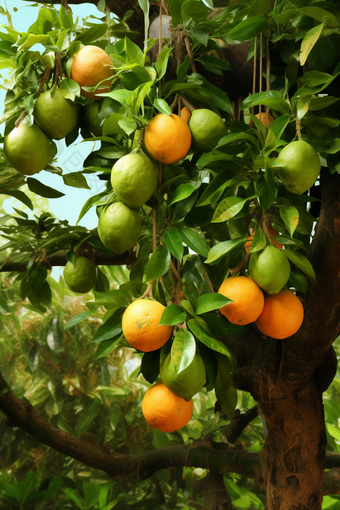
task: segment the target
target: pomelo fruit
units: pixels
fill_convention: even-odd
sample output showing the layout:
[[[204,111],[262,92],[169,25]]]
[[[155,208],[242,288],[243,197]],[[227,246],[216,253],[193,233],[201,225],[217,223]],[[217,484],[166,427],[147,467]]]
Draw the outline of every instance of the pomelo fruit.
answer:
[[[94,286],[96,282],[96,269],[94,265],[90,260],[82,256],[78,256],[80,257],[76,257],[74,265],[70,260],[66,263],[63,273],[66,285],[74,292],[82,293],[86,293],[90,291]]]
[[[227,135],[227,129],[221,117],[213,111],[206,109],[194,109],[188,122],[191,133],[193,142],[196,148],[201,151],[212,150],[223,136]]]
[[[100,215],[98,225],[98,235],[105,246],[109,249],[118,254],[124,253],[135,245],[139,237],[141,228],[141,221],[140,217],[136,211],[130,208],[122,202],[115,202],[103,208]]]
[[[137,208],[144,204],[152,196],[156,189],[157,183],[157,174],[151,160],[144,154],[140,150],[126,155],[119,159],[113,166],[111,174],[111,181],[112,187],[118,198],[130,208]]]
[[[170,353],[164,357],[160,367],[160,376],[162,381],[172,392],[178,396],[188,400],[197,393],[204,385],[206,378],[206,371],[205,366],[199,353],[196,352],[195,356],[191,363],[184,370],[177,374],[176,374],[174,365]]]
[[[33,115],[36,123],[44,132],[52,138],[58,140],[64,138],[67,134],[73,130],[77,123],[78,109],[75,104],[65,99],[59,88],[55,88],[44,92],[36,99]]]
[[[302,139],[290,143],[282,149],[279,155],[278,160],[281,165],[282,162],[285,166],[278,168],[278,174],[282,182],[289,191],[295,194],[301,194],[308,190],[315,182],[320,172],[321,166],[319,155],[312,146],[303,140]]]
[[[32,175],[39,172],[44,169],[54,155],[53,144],[39,127],[35,125],[29,125],[25,118],[19,126],[14,128],[5,138],[4,143],[4,150],[6,157],[11,165],[18,171],[25,175]]]
[[[249,261],[248,270],[251,277],[261,288],[270,294],[277,294],[288,281],[290,274],[290,264],[284,252],[274,246],[268,245],[263,250],[251,254]]]

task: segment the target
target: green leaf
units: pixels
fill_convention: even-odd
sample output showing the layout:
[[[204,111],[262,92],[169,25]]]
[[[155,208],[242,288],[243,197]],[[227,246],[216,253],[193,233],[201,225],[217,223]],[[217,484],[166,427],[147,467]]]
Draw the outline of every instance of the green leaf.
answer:
[[[159,245],[153,253],[150,259],[149,259],[146,271],[146,278],[148,282],[156,278],[158,278],[164,274],[169,270],[170,266],[171,256],[169,251],[165,246]]]
[[[104,340],[112,339],[118,335],[122,333],[122,317],[112,316],[106,320],[106,322],[99,327],[92,339],[89,343],[96,343],[101,342]]]
[[[169,106],[165,100],[160,98],[156,98],[154,101],[154,105],[160,113],[168,115],[171,115],[171,111]]]
[[[124,48],[126,59],[126,61],[130,64],[136,63],[140,65],[144,65],[144,56],[142,50],[136,44],[132,42],[130,38],[126,37],[124,39]]]
[[[9,191],[2,191],[3,194],[11,196],[15,198],[23,203],[32,210],[34,209],[33,204],[28,196],[23,192],[19,190],[13,190]]]
[[[246,199],[235,197],[228,197],[220,202],[214,213],[213,220],[212,218],[212,223],[218,223],[230,220],[232,218],[242,210],[247,201],[248,201],[255,197],[250,197]]]
[[[158,76],[156,81],[162,80],[160,79],[165,75],[167,68],[168,62],[171,52],[173,48],[171,46],[170,48],[166,48],[162,50],[158,56],[156,61],[155,66],[157,73]]]
[[[217,244],[209,251],[207,260],[204,262],[207,264],[214,264],[221,257],[225,255],[234,249],[242,245],[247,241],[247,237],[238,238],[223,242]]]
[[[123,334],[121,333],[113,337],[113,338],[101,341],[96,351],[95,355],[93,359],[96,360],[106,356],[112,352],[113,350],[119,343],[123,338]]]
[[[196,319],[190,319],[187,324],[189,328],[198,340],[211,349],[224,355],[228,357],[232,357],[231,356],[226,346],[220,341],[208,334],[202,327]]]
[[[320,24],[310,29],[304,37],[301,44],[300,57],[300,62],[301,66],[305,64],[307,60],[309,54],[320,37],[322,33],[324,27],[324,23]]]
[[[227,415],[229,419],[231,419],[235,410],[237,403],[237,391],[234,386],[232,375],[232,371],[233,369],[232,364],[229,359],[224,357],[220,357],[218,364],[218,372],[215,383],[215,392],[217,400],[221,406],[223,410]]]
[[[267,243],[265,235],[263,231],[259,228],[258,227],[255,231],[251,246],[249,250],[249,253],[253,253],[261,250],[264,249]]]
[[[171,304],[165,308],[162,314],[159,324],[160,326],[163,325],[174,326],[176,325],[184,322],[186,318],[186,313],[182,311],[181,307],[177,305],[173,304]]]
[[[268,106],[275,111],[285,114],[290,115],[290,107],[288,102],[282,99],[280,91],[271,90],[273,91],[260,92],[252,95],[243,100],[241,105],[241,109],[248,109],[254,106],[261,105]]]
[[[289,278],[289,282],[297,291],[305,293],[308,289],[308,284],[307,280],[305,276],[295,265],[291,265],[291,270]]]
[[[271,177],[271,172],[269,168],[268,170],[269,178],[267,183],[265,176],[261,176],[256,183],[256,189],[259,195],[260,204],[262,208],[266,211],[272,206],[276,198],[278,192],[278,188],[274,181]]]
[[[293,263],[304,273],[310,278],[314,281],[316,281],[316,276],[313,268],[311,264],[308,259],[304,256],[296,252],[294,252],[286,248],[284,252],[288,259]]]
[[[197,230],[185,226],[178,230],[181,237],[185,244],[192,250],[199,255],[204,256],[202,257],[207,257],[209,250],[209,248],[205,239],[206,238],[202,238]]]
[[[193,304],[196,314],[199,315],[215,310],[219,309],[232,301],[232,300],[220,294],[216,293],[206,294],[202,295],[195,300]]]
[[[77,188],[86,189],[92,189],[88,185],[86,179],[82,173],[78,172],[73,172],[71,173],[62,175],[63,180],[65,185],[66,185]]]
[[[48,198],[59,198],[63,196],[65,196],[65,194],[58,191],[52,188],[41,183],[41,182],[34,178],[28,176],[27,180],[27,184],[30,190],[31,191],[43,197]]]
[[[183,257],[184,250],[181,236],[177,228],[171,227],[166,231],[164,232],[162,238],[164,243],[167,247],[171,253],[177,260],[181,261]]]
[[[80,96],[80,88],[79,84],[72,79],[68,78],[64,78],[60,83],[60,89],[64,97],[73,101],[75,101],[75,98]]]
[[[65,324],[64,329],[67,329],[82,322],[83,321],[92,314],[93,314],[93,311],[89,310],[90,311],[82,312],[73,317]]]
[[[233,29],[228,32],[228,38],[233,40],[242,41],[254,38],[262,32],[265,31],[268,26],[266,19],[262,16],[254,16],[243,21],[237,24]]]
[[[186,184],[181,184],[174,190],[171,201],[167,205],[170,206],[175,203],[185,199],[191,195],[195,190],[195,188],[192,184],[184,183]]]
[[[178,374],[190,365],[193,360],[195,356],[196,350],[196,344],[194,336],[188,331],[184,329],[180,329],[177,333],[174,339],[171,349],[171,359],[173,363],[175,369],[175,373]]]
[[[27,365],[29,369],[32,374],[35,372],[38,367],[39,363],[39,356],[40,348],[39,344],[34,344],[30,351],[28,355],[27,361]]]
[[[142,359],[140,371],[145,379],[151,384],[155,382],[159,374],[160,366],[160,350],[159,350],[144,353]]]
[[[285,207],[281,207],[280,210],[280,215],[283,220],[286,227],[291,237],[293,237],[293,235],[298,225],[299,221],[299,211],[293,206],[287,206]]]

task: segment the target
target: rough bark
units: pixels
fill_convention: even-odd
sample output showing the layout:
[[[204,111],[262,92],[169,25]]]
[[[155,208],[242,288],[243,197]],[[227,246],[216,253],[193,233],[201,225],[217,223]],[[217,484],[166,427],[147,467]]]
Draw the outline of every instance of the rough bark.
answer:
[[[197,493],[203,497],[203,510],[232,510],[232,506],[230,497],[224,485],[223,476],[213,473],[209,473],[206,477],[196,482],[193,486],[193,490]]]

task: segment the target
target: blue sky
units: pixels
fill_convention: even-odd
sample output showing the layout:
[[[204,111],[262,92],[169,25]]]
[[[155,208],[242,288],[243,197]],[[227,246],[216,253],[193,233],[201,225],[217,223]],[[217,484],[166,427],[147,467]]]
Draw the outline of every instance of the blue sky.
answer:
[[[40,173],[35,175],[41,182],[64,193],[64,197],[56,199],[49,199],[49,203],[51,212],[61,219],[67,219],[71,224],[75,224],[82,206],[89,197],[105,189],[103,182],[93,175],[89,175],[86,177],[91,190],[74,188],[64,185],[62,178],[58,176],[42,170]],[[82,139],[80,138],[69,147],[66,146],[63,140],[57,142],[58,152],[58,165],[62,168],[64,173],[68,173],[82,170],[82,164],[84,160],[94,147],[94,143],[86,142],[80,143]],[[6,0],[7,9],[11,13],[13,26],[18,31],[25,32],[36,19],[40,6],[36,6],[32,3],[21,0]],[[81,5],[72,5],[73,17],[79,16],[79,24],[83,18],[92,14],[98,17],[102,16],[95,6],[90,4],[83,4]],[[79,224],[91,229],[97,227],[98,219],[93,207],[80,222]],[[8,199],[4,205],[8,213],[13,212],[11,207],[12,199]],[[6,16],[0,15],[0,25],[7,25],[7,20]],[[0,100],[2,106],[6,92],[0,88]],[[4,126],[3,123],[0,127],[1,134],[3,132]],[[17,9],[16,13],[13,9]]]

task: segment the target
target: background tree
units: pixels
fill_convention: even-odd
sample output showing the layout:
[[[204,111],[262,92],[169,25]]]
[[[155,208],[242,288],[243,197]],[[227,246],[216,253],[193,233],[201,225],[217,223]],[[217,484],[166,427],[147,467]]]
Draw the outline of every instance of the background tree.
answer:
[[[141,209],[142,227],[137,249],[118,256],[103,245],[97,233],[45,214],[33,218],[20,209],[2,218],[2,271],[10,273],[26,309],[40,314],[47,327],[42,335],[52,353],[39,349],[40,341],[29,342],[27,365],[33,375],[41,358],[55,368],[57,386],[64,379],[77,390],[80,403],[73,402],[61,412],[57,404],[38,413],[28,400],[12,391],[9,384],[15,384],[8,371],[1,380],[0,406],[10,427],[20,427],[34,439],[112,477],[142,480],[167,467],[199,467],[211,471],[196,487],[205,508],[231,508],[230,492],[236,509],[244,504],[238,500],[254,479],[253,491],[265,488],[267,509],[321,509],[323,495],[339,494],[337,442],[339,434],[334,405],[326,404],[333,423],[328,425],[328,453],[322,396],[335,376],[337,358],[332,346],[339,333],[339,265],[338,134],[339,14],[337,4],[306,2],[254,2],[228,5],[197,0],[162,2],[152,8],[162,16],[172,16],[171,40],[163,41],[161,29],[158,41],[136,38],[149,30],[149,2],[140,0],[137,5],[98,3],[98,7],[105,17],[80,27],[66,4],[57,9],[42,5],[36,23],[21,34],[9,25],[1,32],[1,67],[13,71],[3,82],[7,92],[3,120],[6,135],[24,119],[24,124],[33,125],[36,101],[48,86],[60,87],[65,97],[79,105],[77,126],[64,138],[69,145],[79,136],[100,140],[102,146],[88,156],[82,172],[64,175],[52,160],[44,169],[61,175],[66,185],[88,187],[85,176],[94,173],[108,182],[105,190],[84,203],[79,219],[94,205],[100,211],[117,200],[108,179],[113,163],[143,145],[142,132],[155,113],[208,108],[223,116],[229,132],[211,148],[194,146],[178,164],[157,164],[158,189]],[[173,435],[165,447],[159,434],[157,449],[120,453],[118,444],[111,444],[103,427],[96,443],[84,434],[99,431],[98,398],[89,394],[91,366],[84,365],[88,376],[74,381],[58,367],[74,356],[77,346],[69,346],[56,310],[63,310],[63,283],[56,284],[47,274],[51,266],[74,262],[75,255],[84,254],[100,266],[93,295],[83,310],[67,323],[66,331],[79,326],[88,316],[102,320],[91,341],[98,345],[94,359],[110,359],[115,350],[127,346],[121,331],[121,315],[132,300],[147,295],[167,305],[163,321],[183,331],[169,349],[183,352],[182,368],[191,362],[196,341],[207,369],[206,392],[216,391],[218,417],[203,422],[206,429],[195,428]],[[288,287],[298,290],[306,316],[297,334],[281,341],[266,337],[254,326],[235,326],[216,311],[226,302],[216,292],[227,276],[246,271],[247,259],[270,244],[269,225],[276,227],[275,241],[283,245],[291,266]],[[82,96],[79,84],[69,77],[73,59],[83,44],[104,47],[115,68],[110,90],[103,93],[98,112],[99,133],[94,137],[88,108],[92,102]],[[318,151],[322,165],[319,182],[308,193],[292,194],[281,183],[279,152],[284,145],[301,137]],[[57,198],[59,192],[42,184],[37,177],[25,176],[12,167],[2,151],[0,189],[33,210],[31,198],[20,189],[26,183],[32,193]],[[248,449],[232,446],[258,411],[235,412],[237,389],[252,395],[266,427],[266,438]],[[23,315],[9,288],[2,302],[6,337]],[[150,384],[157,380],[163,350],[143,354],[141,373]],[[103,388],[110,386],[112,373],[101,367],[100,375]],[[263,125],[253,114],[266,108],[267,122]],[[255,238],[247,255],[244,247],[251,231]],[[114,424],[114,413],[107,418],[105,403],[101,418]],[[335,497],[325,499],[327,509],[337,504]],[[248,504],[264,507],[256,496]],[[37,42],[44,46],[42,53],[33,49]],[[77,421],[72,404],[82,413]],[[84,84],[87,96],[95,91]],[[274,119],[269,129],[269,107]],[[235,474],[224,481],[220,475]],[[126,264],[127,270],[113,268]]]

